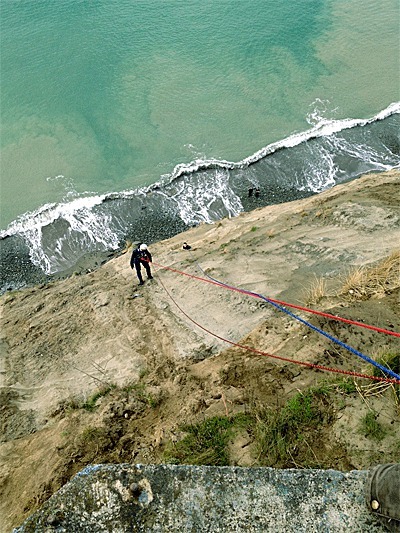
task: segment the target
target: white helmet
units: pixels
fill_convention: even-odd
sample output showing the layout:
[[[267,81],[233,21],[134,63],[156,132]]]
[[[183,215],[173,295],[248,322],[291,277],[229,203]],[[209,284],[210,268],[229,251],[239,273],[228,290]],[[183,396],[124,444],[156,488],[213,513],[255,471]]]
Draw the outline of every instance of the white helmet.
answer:
[[[147,245],[145,244],[141,244],[140,246],[140,250],[143,251],[147,250]]]

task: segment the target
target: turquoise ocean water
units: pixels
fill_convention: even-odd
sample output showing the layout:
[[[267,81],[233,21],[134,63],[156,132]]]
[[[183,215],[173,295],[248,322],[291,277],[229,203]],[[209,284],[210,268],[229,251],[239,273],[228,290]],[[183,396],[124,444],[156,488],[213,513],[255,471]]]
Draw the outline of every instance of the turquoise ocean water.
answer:
[[[358,170],[383,170],[399,165],[400,61],[399,29],[400,9],[398,0],[119,0],[1,0],[0,7],[1,230],[3,239],[17,236],[28,248],[29,260],[49,274],[71,265],[84,249],[115,249],[128,232],[139,238],[131,220],[116,220],[112,209],[96,212],[96,207],[106,200],[143,199],[156,184],[156,192],[183,173],[192,177],[185,182],[185,194],[177,199],[179,184],[166,195],[175,198],[175,209],[184,224],[210,218],[209,206],[214,217],[238,214],[245,207],[241,196],[231,183],[259,184],[264,167],[244,172],[250,162],[262,160],[277,147],[305,144],[301,153],[293,153],[291,170],[282,171],[282,155],[264,162],[270,175],[279,176],[279,186],[317,192],[344,178],[348,168],[353,177],[354,162],[337,170],[337,139],[332,142],[331,135],[350,127],[365,138],[341,139],[341,150],[347,142],[346,154],[357,151]],[[373,124],[379,120],[387,121],[371,142],[364,136],[364,124]],[[312,156],[311,130],[330,141]],[[159,197],[158,207],[173,209],[163,204],[165,194]],[[133,203],[127,211],[147,207]],[[374,141],[387,137],[382,148]],[[198,174],[202,166],[215,170]],[[313,157],[322,164],[312,168]]]

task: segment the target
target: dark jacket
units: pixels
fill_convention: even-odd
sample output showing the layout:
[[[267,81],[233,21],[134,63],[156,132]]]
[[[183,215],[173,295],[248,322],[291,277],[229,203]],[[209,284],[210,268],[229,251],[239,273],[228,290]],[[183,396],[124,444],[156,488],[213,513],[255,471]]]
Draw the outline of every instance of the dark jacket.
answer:
[[[133,250],[131,258],[130,263],[131,268],[133,269],[135,265],[140,263],[141,261],[146,262],[152,262],[152,258],[151,253],[147,250],[140,250],[139,247]]]

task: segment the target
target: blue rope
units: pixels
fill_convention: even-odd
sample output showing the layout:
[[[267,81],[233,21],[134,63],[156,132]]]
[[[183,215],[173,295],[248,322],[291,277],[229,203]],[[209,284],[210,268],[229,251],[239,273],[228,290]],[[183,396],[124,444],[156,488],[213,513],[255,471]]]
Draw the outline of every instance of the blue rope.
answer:
[[[361,352],[355,349],[326,332],[300,317],[282,306],[262,295],[251,291],[240,289],[243,293],[260,298],[295,319],[339,345],[379,369],[384,373],[400,381],[400,375],[397,374],[390,369],[385,367]],[[208,275],[201,267],[196,259],[195,262],[206,277],[222,286],[237,290],[237,288],[222,282]]]

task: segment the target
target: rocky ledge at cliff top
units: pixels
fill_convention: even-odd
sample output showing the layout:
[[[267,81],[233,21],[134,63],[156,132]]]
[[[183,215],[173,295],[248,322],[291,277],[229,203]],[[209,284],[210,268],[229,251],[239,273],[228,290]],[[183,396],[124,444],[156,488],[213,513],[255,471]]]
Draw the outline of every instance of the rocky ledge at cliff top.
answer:
[[[14,533],[54,532],[99,533],[113,532],[126,533],[134,531],[151,533],[160,532],[265,532],[284,533],[361,532],[377,533],[386,531],[380,520],[369,511],[365,502],[364,489],[367,476],[366,471],[339,472],[331,470],[276,470],[271,468],[203,467],[162,465],[92,465],[81,472],[46,503],[20,527]]]

